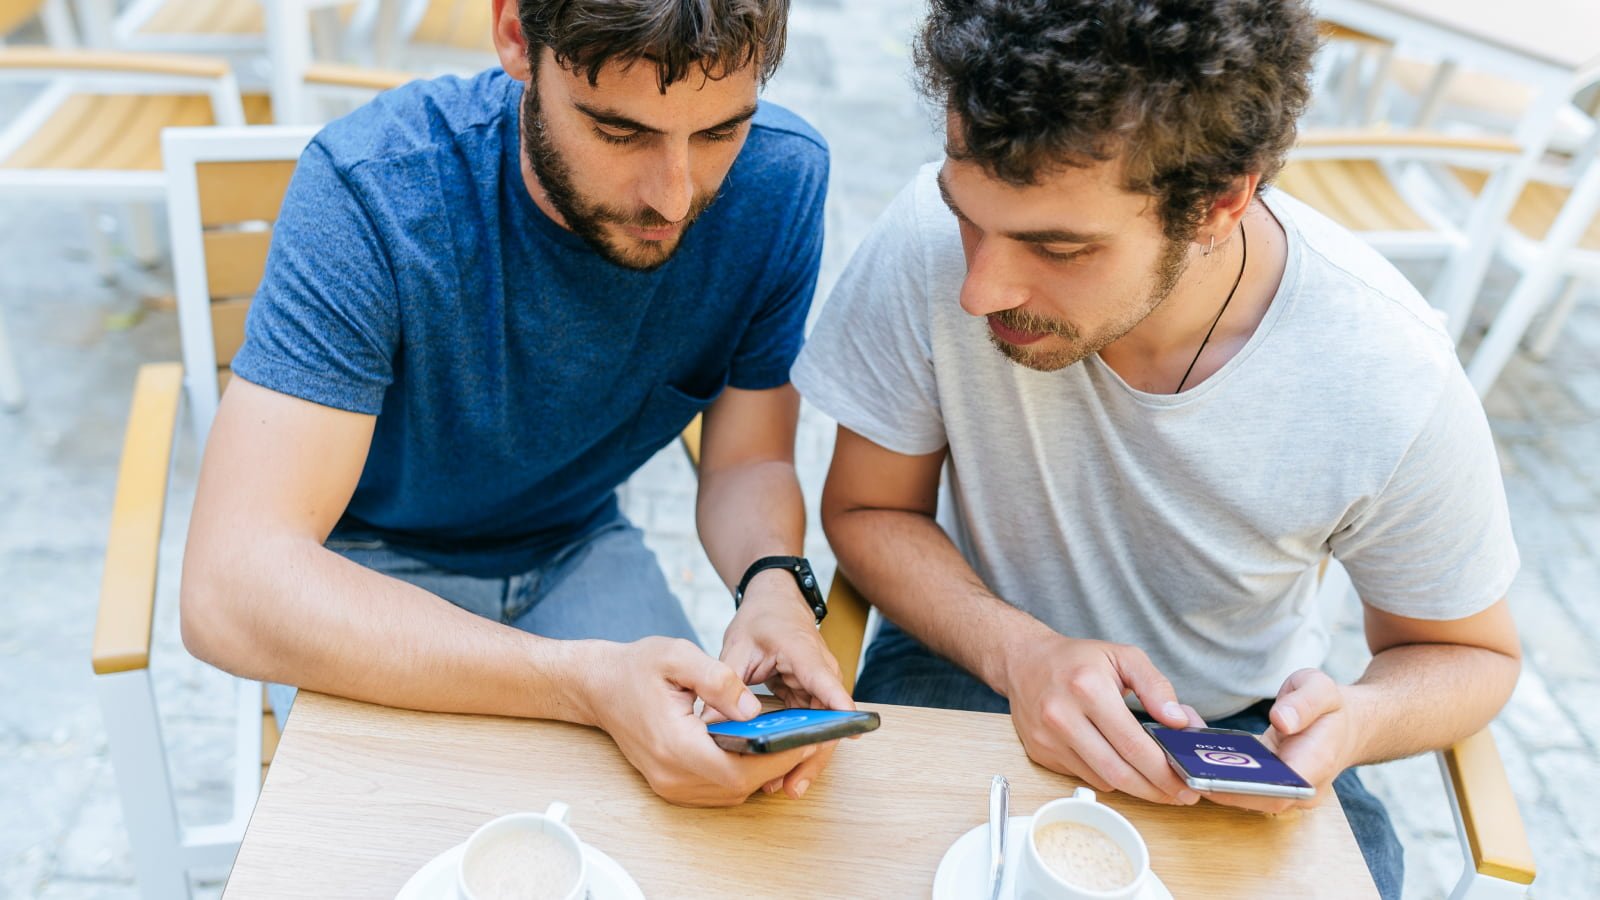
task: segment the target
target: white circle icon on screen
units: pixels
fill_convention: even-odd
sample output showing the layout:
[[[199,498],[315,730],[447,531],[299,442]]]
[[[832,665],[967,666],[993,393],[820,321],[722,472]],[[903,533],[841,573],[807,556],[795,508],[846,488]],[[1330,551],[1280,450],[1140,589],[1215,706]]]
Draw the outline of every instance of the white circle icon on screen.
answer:
[[[763,730],[793,726],[804,724],[806,720],[804,716],[782,716],[763,719],[751,723],[753,727]]]
[[[1201,760],[1215,765],[1242,768],[1261,768],[1260,763],[1250,755],[1232,751],[1224,751],[1208,750],[1197,753]]]

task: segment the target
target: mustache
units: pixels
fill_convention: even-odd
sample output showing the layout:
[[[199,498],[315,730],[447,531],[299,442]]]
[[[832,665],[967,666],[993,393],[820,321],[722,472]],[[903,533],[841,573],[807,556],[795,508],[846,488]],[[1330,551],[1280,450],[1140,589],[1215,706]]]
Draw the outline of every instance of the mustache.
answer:
[[[648,229],[659,229],[677,225],[686,226],[694,221],[715,202],[720,192],[713,192],[695,197],[688,211],[684,217],[676,221],[668,220],[657,211],[649,207],[633,212],[627,212],[612,206],[601,205],[593,207],[590,211],[592,218],[598,222]]]
[[[1018,307],[991,314],[1004,328],[1035,334],[1049,334],[1076,341],[1081,337],[1080,332],[1067,322],[1043,317]]]

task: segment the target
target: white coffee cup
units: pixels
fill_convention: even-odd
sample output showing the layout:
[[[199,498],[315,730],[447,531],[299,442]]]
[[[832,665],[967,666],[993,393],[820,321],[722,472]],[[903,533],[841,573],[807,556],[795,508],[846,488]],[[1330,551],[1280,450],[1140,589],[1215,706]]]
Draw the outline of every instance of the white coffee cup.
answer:
[[[1040,807],[1030,822],[1025,841],[1021,848],[1016,879],[1016,894],[1019,900],[1127,900],[1138,895],[1151,877],[1148,847],[1130,822],[1111,808],[1098,802],[1092,789],[1079,787],[1072,796],[1051,801]],[[1041,857],[1036,840],[1039,830],[1054,823],[1076,823],[1094,828],[1106,836],[1127,855],[1135,873],[1132,881],[1123,887],[1108,891],[1093,890],[1078,886],[1059,877]]]
[[[469,884],[469,871],[481,876],[473,867],[480,864],[483,851],[494,843],[521,833],[547,836],[555,839],[555,843],[570,856],[576,876],[567,890],[557,895],[563,900],[577,900],[585,895],[589,874],[581,843],[567,823],[570,811],[567,803],[553,802],[544,813],[525,812],[506,815],[484,824],[469,837],[457,868],[456,886],[460,900],[484,900]]]

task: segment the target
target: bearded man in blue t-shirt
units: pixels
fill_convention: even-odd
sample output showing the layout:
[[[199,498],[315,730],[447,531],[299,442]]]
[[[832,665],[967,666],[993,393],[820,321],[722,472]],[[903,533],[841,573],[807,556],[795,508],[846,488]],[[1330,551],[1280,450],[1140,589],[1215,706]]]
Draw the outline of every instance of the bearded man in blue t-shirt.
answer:
[[[686,805],[738,804],[759,788],[801,796],[827,760],[828,747],[742,757],[717,749],[694,710],[696,698],[731,718],[748,719],[760,706],[746,685],[765,682],[791,704],[851,707],[792,566],[756,563],[801,552],[805,518],[792,456],[799,399],[788,382],[819,267],[828,150],[800,118],[756,99],[783,51],[788,0],[567,0],[494,0],[494,39],[504,71],[409,84],[325,128],[303,154],[279,218],[265,274],[208,443],[190,534],[182,591],[183,637],[192,653],[233,673],[270,682],[280,716],[292,700],[292,685],[400,707],[563,719],[603,727],[662,797]],[[614,488],[704,411],[697,521],[708,556],[729,585],[749,581],[718,662],[706,655],[640,534],[619,512]]]

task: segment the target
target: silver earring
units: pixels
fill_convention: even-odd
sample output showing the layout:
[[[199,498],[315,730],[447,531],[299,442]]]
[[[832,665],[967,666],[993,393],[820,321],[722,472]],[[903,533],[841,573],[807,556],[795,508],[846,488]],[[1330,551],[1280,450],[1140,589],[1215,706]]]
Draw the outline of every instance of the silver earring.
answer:
[[[1208,245],[1202,254],[1207,257],[1211,255],[1215,249],[1216,239],[1214,233],[1210,238]]]

